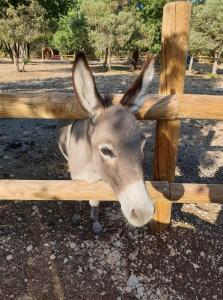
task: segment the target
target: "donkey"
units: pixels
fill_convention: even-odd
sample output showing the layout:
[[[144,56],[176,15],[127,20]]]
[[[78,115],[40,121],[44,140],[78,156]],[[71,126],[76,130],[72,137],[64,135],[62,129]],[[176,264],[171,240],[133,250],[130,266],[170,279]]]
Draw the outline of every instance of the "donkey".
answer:
[[[121,205],[121,209],[128,222],[134,226],[139,227],[145,225],[152,218],[154,211],[154,204],[149,196],[144,183],[142,163],[143,159],[143,149],[147,138],[139,127],[138,123],[133,114],[144,102],[144,97],[147,93],[149,85],[154,75],[154,59],[148,57],[141,73],[133,84],[124,95],[119,105],[112,105],[112,97],[108,96],[102,97],[97,90],[94,78],[84,53],[80,52],[76,56],[74,63],[72,76],[74,88],[78,100],[83,107],[89,114],[89,118],[84,120],[66,121],[60,122],[57,129],[57,136],[59,148],[63,155],[67,160],[72,179],[77,180],[85,180],[93,182],[100,180],[107,182],[112,188],[116,194]],[[101,233],[102,227],[98,220],[99,201],[89,201],[91,208],[91,218],[93,222],[93,231],[97,234]],[[74,223],[78,223],[80,219],[79,212],[76,211],[73,218]]]

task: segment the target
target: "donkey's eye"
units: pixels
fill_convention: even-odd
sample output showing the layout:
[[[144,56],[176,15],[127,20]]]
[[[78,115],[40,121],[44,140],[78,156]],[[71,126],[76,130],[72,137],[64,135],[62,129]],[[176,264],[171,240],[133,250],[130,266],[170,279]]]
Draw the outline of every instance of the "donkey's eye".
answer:
[[[107,147],[104,147],[100,149],[101,153],[106,156],[109,156],[111,158],[117,157],[116,156],[112,151],[112,150]]]

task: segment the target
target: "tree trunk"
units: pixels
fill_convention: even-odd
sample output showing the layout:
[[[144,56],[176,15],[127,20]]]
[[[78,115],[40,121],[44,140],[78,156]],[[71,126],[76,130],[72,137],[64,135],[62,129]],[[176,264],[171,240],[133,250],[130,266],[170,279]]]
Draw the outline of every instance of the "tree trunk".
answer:
[[[215,57],[213,65],[212,74],[212,75],[216,75],[217,73],[219,60],[220,58],[220,52],[219,54],[215,53]]]
[[[27,58],[30,59],[30,44],[27,44]]]
[[[108,56],[108,46],[105,51],[105,57],[103,65],[103,68],[106,69],[107,68]]]
[[[102,50],[100,53],[100,63],[103,63],[103,54],[104,54]]]
[[[120,62],[120,53],[118,49],[117,52],[117,62]]]
[[[11,47],[9,43],[3,42],[5,46],[6,50],[8,53],[12,61],[13,62],[14,62],[13,53]]]
[[[110,72],[111,68],[111,50],[112,49],[108,48],[108,57],[109,55],[108,64],[108,69]]]
[[[140,49],[136,48],[133,53],[132,57],[133,65],[133,70],[136,70],[139,59],[139,50]]]
[[[11,45],[10,46],[10,47],[12,51],[13,58],[13,62],[15,67],[15,69],[18,73],[20,71],[19,68],[19,56],[18,49],[15,42]]]
[[[23,72],[25,71],[25,67],[26,53],[26,44],[21,44],[19,48],[20,58],[21,60],[20,65],[20,69],[19,71]]]
[[[189,66],[188,72],[189,70],[189,73],[192,73],[193,64],[194,56],[192,55],[191,54]]]

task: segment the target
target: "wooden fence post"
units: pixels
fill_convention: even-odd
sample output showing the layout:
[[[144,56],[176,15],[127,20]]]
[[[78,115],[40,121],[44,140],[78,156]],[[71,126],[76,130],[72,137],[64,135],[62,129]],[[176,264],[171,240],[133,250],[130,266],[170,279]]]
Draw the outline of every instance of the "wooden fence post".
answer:
[[[161,95],[166,95],[183,93],[185,72],[186,68],[186,57],[188,41],[191,10],[191,2],[179,1],[177,2],[170,2],[164,6],[162,27],[161,50],[161,62],[160,83],[160,87],[159,91]],[[153,176],[154,180],[165,180],[170,182],[174,181],[180,127],[180,120],[158,120],[156,128],[156,138],[153,168]],[[171,203],[165,202],[166,203],[156,202],[156,209],[151,227],[152,232],[159,232],[165,229],[170,224],[171,216]]]

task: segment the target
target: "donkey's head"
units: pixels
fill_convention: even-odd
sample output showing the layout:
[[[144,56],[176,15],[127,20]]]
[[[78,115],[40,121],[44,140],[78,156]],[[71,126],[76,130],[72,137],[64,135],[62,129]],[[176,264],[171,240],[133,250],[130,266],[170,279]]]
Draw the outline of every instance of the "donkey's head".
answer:
[[[111,105],[109,99],[103,99],[99,94],[96,87],[95,81],[86,59],[83,53],[77,54],[73,69],[73,76],[74,88],[78,99],[82,106],[88,111],[91,124],[89,131],[89,136],[95,168],[102,180],[110,184],[117,196],[121,205],[122,212],[130,223],[135,226],[142,226],[148,222],[152,217],[154,212],[154,205],[148,194],[144,184],[142,163],[143,159],[143,150],[145,143],[145,137],[137,122],[132,112],[137,111],[144,101],[144,97],[147,92],[149,84],[153,78],[154,70],[154,60],[148,58],[145,64],[143,71],[134,83],[124,95],[120,105]]]

